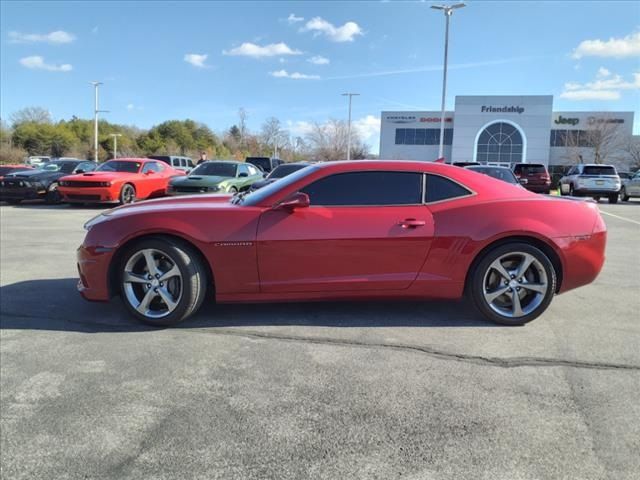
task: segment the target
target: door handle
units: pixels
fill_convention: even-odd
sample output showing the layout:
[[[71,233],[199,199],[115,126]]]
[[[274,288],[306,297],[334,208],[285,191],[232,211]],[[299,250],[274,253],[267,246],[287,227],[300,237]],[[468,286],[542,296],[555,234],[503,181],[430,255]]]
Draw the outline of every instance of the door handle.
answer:
[[[420,227],[425,225],[427,223],[423,220],[418,220],[413,218],[409,218],[398,222],[398,225],[405,229]]]

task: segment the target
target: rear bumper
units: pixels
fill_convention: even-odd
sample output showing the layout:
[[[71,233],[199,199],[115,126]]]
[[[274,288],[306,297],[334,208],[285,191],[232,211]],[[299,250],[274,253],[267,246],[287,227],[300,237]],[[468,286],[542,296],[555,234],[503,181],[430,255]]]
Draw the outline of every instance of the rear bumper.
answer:
[[[593,282],[601,271],[604,264],[607,233],[606,231],[598,231],[591,235],[579,237],[566,237],[554,239],[563,252],[563,278],[561,287],[558,293],[562,293]]]
[[[549,193],[549,192],[551,188],[551,184],[550,183],[548,184],[529,184],[523,185],[526,189],[535,193]]]
[[[587,188],[585,189],[574,189],[573,196],[593,196],[600,195],[604,196],[614,194],[618,194],[620,190],[616,189],[591,189]]]
[[[114,249],[99,248],[80,246],[77,250],[77,266],[79,274],[79,279],[77,287],[79,292],[84,299],[91,301],[108,301],[110,297],[108,275],[109,277],[109,266],[114,253]]]

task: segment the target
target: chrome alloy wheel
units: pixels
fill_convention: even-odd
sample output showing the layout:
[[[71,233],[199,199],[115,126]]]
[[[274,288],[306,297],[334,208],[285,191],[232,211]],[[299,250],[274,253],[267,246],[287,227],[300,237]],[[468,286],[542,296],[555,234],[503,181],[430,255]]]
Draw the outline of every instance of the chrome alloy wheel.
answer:
[[[489,265],[483,277],[483,294],[485,302],[493,311],[502,316],[515,319],[528,315],[541,305],[544,300],[549,288],[549,283],[546,272],[541,262],[529,253],[515,251],[502,255]]]
[[[154,249],[142,249],[133,254],[129,259],[124,267],[122,278],[123,288],[126,298],[130,305],[142,315],[149,318],[157,319],[165,317],[173,312],[180,301],[183,291],[183,279],[176,262],[164,252]]]

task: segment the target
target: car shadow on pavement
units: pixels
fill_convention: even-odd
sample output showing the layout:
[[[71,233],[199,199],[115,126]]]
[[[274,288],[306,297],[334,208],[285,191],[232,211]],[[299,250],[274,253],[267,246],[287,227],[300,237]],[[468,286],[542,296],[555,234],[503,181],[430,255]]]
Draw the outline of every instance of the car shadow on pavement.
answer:
[[[197,328],[276,326],[347,327],[363,328],[370,327],[491,327],[497,326],[486,321],[465,302],[423,301],[376,301],[344,302],[244,304],[205,304],[198,314],[177,327],[186,329]],[[130,316],[117,298],[108,303],[94,303],[83,300],[76,291],[77,279],[63,278],[20,282],[0,287],[0,329],[24,329],[83,332],[88,333],[111,332],[136,332],[157,329],[140,323]]]

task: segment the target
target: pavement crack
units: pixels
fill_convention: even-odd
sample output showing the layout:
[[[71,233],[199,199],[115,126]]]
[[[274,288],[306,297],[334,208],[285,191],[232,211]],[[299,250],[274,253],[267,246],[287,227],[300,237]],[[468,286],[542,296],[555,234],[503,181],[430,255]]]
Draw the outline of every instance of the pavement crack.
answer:
[[[180,328],[180,330],[218,335],[224,335],[285,341],[315,344],[369,348],[379,348],[420,353],[441,359],[481,365],[505,368],[532,367],[564,367],[599,370],[640,371],[640,366],[614,363],[577,361],[540,357],[514,357],[504,358],[448,352],[433,347],[398,343],[372,342],[362,342],[344,339],[335,339],[320,337],[303,337],[268,333],[256,331],[241,331],[221,328],[213,330]]]

